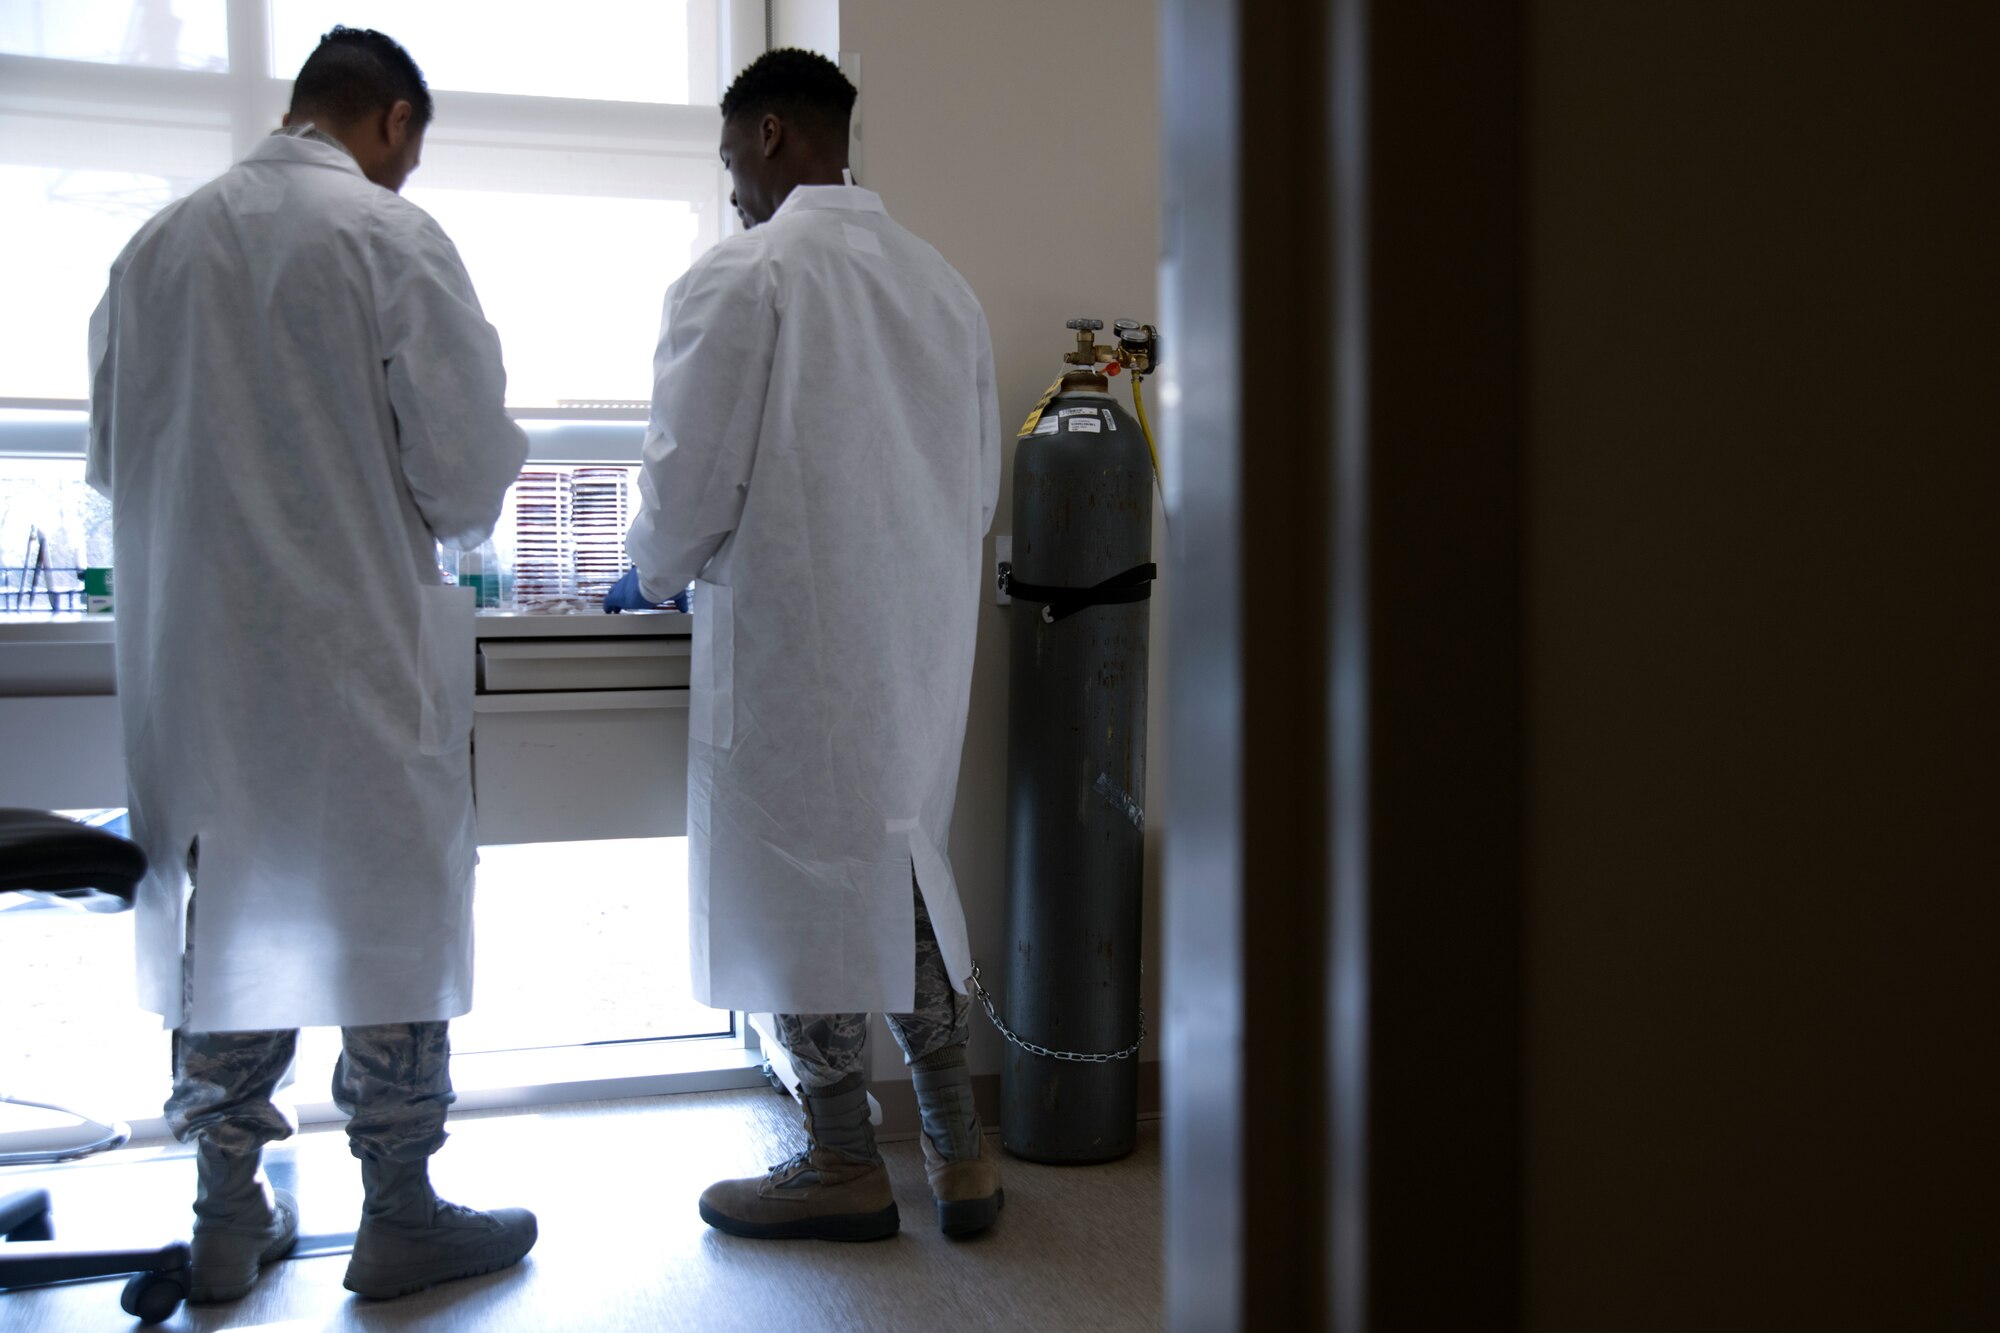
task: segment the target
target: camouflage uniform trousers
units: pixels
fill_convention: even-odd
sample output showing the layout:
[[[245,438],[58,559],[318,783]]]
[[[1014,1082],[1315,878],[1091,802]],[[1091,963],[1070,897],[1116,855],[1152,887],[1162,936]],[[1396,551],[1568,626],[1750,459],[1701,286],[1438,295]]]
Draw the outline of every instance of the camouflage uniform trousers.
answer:
[[[909,1065],[948,1046],[967,1042],[969,1034],[969,997],[953,989],[920,888],[914,892],[916,928],[916,987],[914,1012],[884,1016]],[[791,1058],[802,1085],[808,1092],[830,1087],[851,1074],[862,1073],[868,1014],[774,1015],[779,1041]]]
[[[443,1128],[448,1107],[456,1099],[449,1078],[448,1023],[440,1021],[343,1027],[343,1049],[332,1078],[332,1100],[349,1118],[347,1130],[353,1155],[383,1161],[416,1162],[433,1155],[447,1138]],[[298,1030],[195,1032],[183,1026],[172,1033],[173,1091],[164,1108],[168,1126],[181,1143],[197,1139],[226,1154],[248,1154],[294,1133],[292,1123],[270,1100],[294,1059]],[[189,945],[183,956],[183,997],[192,1004],[192,896],[188,909]]]

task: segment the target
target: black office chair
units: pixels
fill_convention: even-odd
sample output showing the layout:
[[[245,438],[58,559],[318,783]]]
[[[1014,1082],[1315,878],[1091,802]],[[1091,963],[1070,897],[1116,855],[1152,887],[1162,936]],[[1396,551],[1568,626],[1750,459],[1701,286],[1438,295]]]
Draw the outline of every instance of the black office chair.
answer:
[[[190,1249],[183,1241],[148,1250],[88,1251],[62,1248],[53,1239],[48,1192],[36,1189],[0,1196],[0,1288],[24,1287],[80,1279],[132,1274],[120,1298],[123,1309],[148,1324],[163,1321],[177,1310],[188,1294]],[[112,902],[113,907],[128,908],[147,864],[143,852],[128,839],[42,810],[0,809],[0,892],[25,892]],[[40,1160],[66,1159],[117,1146],[125,1141],[124,1126],[100,1126],[105,1132],[88,1142],[43,1155]]]

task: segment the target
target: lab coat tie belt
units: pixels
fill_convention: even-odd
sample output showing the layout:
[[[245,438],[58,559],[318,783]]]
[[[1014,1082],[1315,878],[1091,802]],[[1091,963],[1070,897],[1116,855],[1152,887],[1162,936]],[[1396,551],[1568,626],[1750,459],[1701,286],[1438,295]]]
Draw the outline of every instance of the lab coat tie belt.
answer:
[[[1157,564],[1151,563],[1136,566],[1087,588],[1071,588],[1032,584],[1015,580],[1012,563],[1002,562],[997,585],[1002,593],[1020,600],[1043,603],[1041,614],[1043,621],[1051,624],[1092,605],[1131,603],[1150,599],[1152,581],[1157,580]]]

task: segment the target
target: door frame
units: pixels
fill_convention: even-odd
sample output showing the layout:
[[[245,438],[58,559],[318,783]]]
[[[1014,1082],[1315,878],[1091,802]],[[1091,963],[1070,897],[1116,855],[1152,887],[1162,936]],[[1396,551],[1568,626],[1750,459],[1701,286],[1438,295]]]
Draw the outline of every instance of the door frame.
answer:
[[[1162,303],[1175,362],[1162,421],[1174,576],[1183,613],[1171,625],[1170,750],[1176,756],[1166,843],[1165,1161],[1168,1307],[1174,1328],[1266,1327],[1515,1329],[1521,1324],[1523,425],[1524,6],[1165,0],[1162,25],[1164,160]]]

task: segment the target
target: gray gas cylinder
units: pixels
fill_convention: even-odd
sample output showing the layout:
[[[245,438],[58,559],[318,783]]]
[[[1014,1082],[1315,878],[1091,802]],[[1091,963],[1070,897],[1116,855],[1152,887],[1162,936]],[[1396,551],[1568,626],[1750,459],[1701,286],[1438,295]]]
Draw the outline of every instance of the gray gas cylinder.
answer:
[[[1025,596],[1019,587],[1086,589],[1151,561],[1153,479],[1147,444],[1135,420],[1113,402],[1100,375],[1069,374],[1035,430],[1017,441],[1014,469],[1008,796],[1008,953],[1001,1007],[1006,1024],[1022,1039],[1058,1051],[1097,1056],[1130,1049],[1140,1034],[1141,913],[1149,602],[1088,605],[1052,619],[1045,601]],[[1125,1156],[1136,1146],[1138,1057],[1089,1062],[1032,1054],[1010,1041],[1002,1074],[1002,1142],[1008,1152],[1053,1164],[1100,1162]]]

